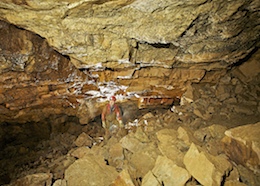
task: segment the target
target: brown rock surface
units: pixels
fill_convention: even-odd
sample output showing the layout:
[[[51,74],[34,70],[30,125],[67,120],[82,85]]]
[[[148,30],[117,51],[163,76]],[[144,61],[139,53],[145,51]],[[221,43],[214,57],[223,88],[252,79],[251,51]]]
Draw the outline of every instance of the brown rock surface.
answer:
[[[212,62],[212,68],[217,67],[224,67],[243,58],[255,48],[255,43],[259,37],[259,23],[258,14],[259,4],[257,0],[247,1],[209,1],[201,0],[180,2],[176,0],[162,2],[158,0],[152,2],[135,0],[131,1],[124,0],[118,1],[66,1],[60,2],[48,1],[44,2],[37,0],[35,1],[22,1],[20,4],[15,1],[2,1],[0,5],[1,14],[0,18],[38,34],[42,37],[46,38],[49,44],[55,48],[61,53],[70,56],[77,67],[86,67],[98,65],[100,62],[118,66],[125,63],[129,66],[133,65],[137,62],[141,62],[145,65],[154,65],[171,66],[181,62],[193,64],[197,63]],[[13,14],[14,10],[19,16]]]
[[[66,170],[65,174],[65,178],[67,181],[67,185],[70,186],[94,185],[108,185],[112,183],[116,178],[118,174],[114,168],[110,166],[106,165],[104,159],[101,157],[90,155],[89,156],[85,156],[85,157],[76,161],[67,169]]]
[[[106,0],[82,1],[68,0],[62,1],[42,0],[1,0],[0,5],[0,168],[0,185],[17,181],[36,180],[31,184],[45,184],[64,185],[68,182],[73,185],[80,180],[86,181],[86,172],[81,170],[89,168],[84,158],[102,174],[106,170],[116,173],[106,183],[132,185],[162,185],[177,181],[182,185],[210,184],[259,186],[259,151],[257,139],[249,139],[246,135],[235,137],[234,133],[241,134],[236,127],[260,122],[260,90],[259,9],[260,5],[258,0],[243,1],[207,0],[184,1],[172,0],[120,0],[110,1]],[[117,102],[123,110],[123,120],[128,131],[120,137],[113,137],[108,141],[102,141],[104,132],[101,127],[100,115],[102,107],[107,103],[107,98],[114,94],[117,98]],[[178,179],[172,180],[168,179],[166,169],[175,175],[175,170],[188,171],[193,177],[186,182]],[[188,158],[188,154],[198,155],[208,167],[199,167],[195,158]],[[225,150],[230,160],[224,158],[221,140],[226,130],[228,134],[225,138]],[[200,168],[204,169],[201,174],[208,174],[210,167],[215,176],[209,175],[205,178],[195,173]],[[165,165],[156,165],[156,160],[170,164],[177,169],[171,169]],[[245,130],[254,133],[259,127],[248,125]],[[52,176],[52,181],[44,177],[34,180],[41,173]],[[97,182],[101,180],[87,171],[90,180]],[[69,177],[75,173],[83,174],[78,180]],[[222,163],[232,164],[233,170],[225,167]],[[193,143],[200,152],[196,154]],[[78,161],[83,168],[77,169]],[[196,167],[185,166],[190,163]]]
[[[184,163],[187,169],[191,175],[203,185],[210,185],[214,186],[216,185],[220,185],[224,178],[228,176],[230,171],[232,170],[232,165],[228,161],[228,160],[223,157],[219,156],[213,156],[205,152],[197,147],[193,144],[191,144],[189,151],[185,154],[184,159]]]
[[[37,173],[39,174],[27,175],[26,177],[19,179],[15,182],[13,182],[13,183],[9,185],[12,186],[25,186],[23,185],[32,186],[36,186],[34,185],[43,186],[51,186],[51,182],[52,176],[51,174],[43,173]]]
[[[158,156],[154,167],[152,170],[152,175],[148,173],[147,177],[148,178],[144,177],[144,181],[142,185],[147,185],[151,184],[150,179],[152,180],[155,179],[150,177],[150,176],[155,177],[158,182],[162,185],[172,185],[181,186],[185,184],[190,178],[190,173],[189,175],[188,171],[183,168],[179,167],[172,161],[166,157],[162,156]]]
[[[128,171],[124,169],[125,170],[121,171],[116,179],[111,185],[112,186],[134,186],[134,185],[128,172]]]
[[[226,131],[225,134],[226,135],[222,140],[224,144],[226,154],[234,161],[239,164],[245,165],[246,166],[254,171],[259,173],[260,163],[260,137],[259,139],[260,133],[260,122],[257,123],[249,125],[236,127]]]

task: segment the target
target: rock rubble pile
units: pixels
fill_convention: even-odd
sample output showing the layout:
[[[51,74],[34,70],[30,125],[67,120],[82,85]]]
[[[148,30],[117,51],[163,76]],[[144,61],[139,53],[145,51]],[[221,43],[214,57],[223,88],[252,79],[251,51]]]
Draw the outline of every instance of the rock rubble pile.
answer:
[[[27,175],[8,185],[12,186],[22,184],[28,185],[39,184],[37,185],[71,186],[91,185],[132,186],[139,185],[143,186],[158,185],[180,185],[235,186],[257,186],[260,182],[259,160],[260,156],[259,137],[260,133],[259,110],[259,87],[253,83],[249,85],[242,81],[241,73],[234,72],[224,76],[213,84],[208,83],[191,85],[181,100],[181,105],[174,105],[171,109],[161,110],[152,110],[138,118],[127,122],[126,126],[128,134],[121,136],[114,136],[105,142],[102,137],[104,132],[99,124],[87,125],[72,140],[73,144],[68,152],[57,158],[50,156],[50,161],[27,173]],[[209,76],[204,79],[215,78]],[[240,68],[236,69],[241,72]]]

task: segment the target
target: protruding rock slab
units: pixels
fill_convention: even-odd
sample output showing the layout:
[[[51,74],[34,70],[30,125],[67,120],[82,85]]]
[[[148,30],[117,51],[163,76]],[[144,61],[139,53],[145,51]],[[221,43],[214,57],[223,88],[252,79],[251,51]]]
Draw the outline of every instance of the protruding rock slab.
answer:
[[[204,151],[199,147],[192,143],[189,150],[188,151],[185,155],[184,158],[184,163],[186,167],[186,168],[193,177],[199,182],[203,185],[211,186],[215,186],[220,185],[223,180],[229,173],[232,169],[232,166],[229,161],[228,161],[222,156],[213,156]]]
[[[260,172],[260,160],[259,162],[260,156],[260,122],[257,123],[241,126],[234,128],[231,129],[226,131],[225,134],[226,135],[222,140],[224,147],[225,152],[230,159],[238,164],[240,164],[246,166],[252,170],[258,172]]]

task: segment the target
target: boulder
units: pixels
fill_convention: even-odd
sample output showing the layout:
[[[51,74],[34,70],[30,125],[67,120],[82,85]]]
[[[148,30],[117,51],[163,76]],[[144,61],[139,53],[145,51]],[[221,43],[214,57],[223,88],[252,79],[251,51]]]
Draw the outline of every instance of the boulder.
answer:
[[[115,180],[118,175],[118,174],[114,167],[108,166],[104,160],[101,156],[93,155],[88,155],[81,159],[76,160],[73,164],[68,167],[65,172],[65,177],[64,177],[67,182],[67,186],[80,186],[85,185],[94,186],[109,185]]]
[[[184,186],[186,182],[190,179],[191,176],[187,170],[178,166],[171,160],[164,156],[158,156],[154,167],[151,172],[147,173],[143,180],[142,186],[148,186],[149,184],[154,185],[159,185],[172,186],[170,185],[179,186]]]
[[[155,164],[156,157],[153,156],[154,152],[156,152],[156,149],[154,148],[149,148],[149,147],[137,152],[136,152],[132,155],[130,160],[129,161],[130,166],[134,168],[136,170],[135,173],[136,177],[144,177],[147,172],[153,168]]]
[[[223,101],[227,99],[231,96],[231,89],[232,91],[231,87],[224,84],[218,84],[217,88],[216,89],[216,93],[215,91],[216,97],[220,100],[218,101]]]
[[[149,138],[148,137],[144,131],[143,131],[141,127],[137,127],[136,131],[134,137],[135,135],[135,138],[144,143],[150,142]]]
[[[173,142],[177,140],[177,136],[178,134],[176,130],[172,129],[161,129],[163,130],[159,130],[156,134],[157,137],[160,142],[164,143]]]
[[[66,180],[62,179],[59,179],[55,181],[52,186],[67,186]]]
[[[112,144],[112,145],[108,147],[108,151],[109,155],[108,161],[109,165],[116,167],[117,170],[121,170],[123,169],[124,161],[124,156],[123,149],[120,143],[115,143],[117,144]]]
[[[189,128],[179,127],[177,131],[178,133],[178,139],[180,139],[188,146],[192,145],[191,144],[191,143],[195,142],[193,143],[198,143],[196,139],[195,137],[194,139],[193,133]]]
[[[91,147],[93,143],[92,138],[84,132],[80,134],[77,138],[74,143],[75,143],[75,145],[79,147],[84,146],[86,146]]]
[[[70,156],[66,156],[62,159],[58,158],[58,159],[53,161],[48,167],[49,167],[52,174],[53,174],[53,178],[54,180],[59,179],[65,178],[64,177],[64,173],[67,168],[72,164],[75,162],[75,158]]]
[[[130,176],[128,172],[129,171],[125,169],[121,171],[117,177],[110,186],[134,186],[134,185]]]
[[[118,159],[123,160],[124,158],[123,149],[120,143],[117,143],[113,145],[109,148],[109,154],[113,161],[117,160]]]
[[[161,186],[161,184],[157,178],[156,178],[152,172],[153,171],[149,171],[144,177],[142,181],[142,186],[152,186],[150,185],[155,186]]]
[[[232,170],[232,166],[228,160],[225,157],[221,156],[213,156],[204,151],[203,149],[197,146],[193,143],[192,143],[189,150],[188,151],[185,155],[184,158],[184,163],[186,167],[186,168],[189,172],[200,184],[210,186],[217,186],[221,185],[222,181],[228,176],[230,171]]]
[[[193,91],[194,91],[192,86],[190,85],[188,85],[186,91],[186,93],[185,91],[181,98],[180,105],[184,105],[188,104],[187,105],[193,102],[194,100],[194,95]]]
[[[177,135],[178,135],[176,130],[172,129],[163,129],[159,131],[156,134],[159,141],[158,146],[159,149],[162,154],[163,155],[172,160],[175,164],[179,166],[183,166],[183,161],[184,153],[179,149],[177,144],[178,142]]]
[[[145,143],[143,143],[137,139],[136,139],[132,133],[131,133],[127,135],[120,140],[120,142],[123,148],[124,148],[134,153],[135,152],[136,152],[143,149],[146,146]]]
[[[253,115],[255,110],[256,110],[257,107],[253,105],[254,106],[250,105],[245,105],[239,104],[241,105],[234,105],[233,108],[236,113],[247,115]],[[255,107],[255,109],[251,109],[253,108]]]
[[[79,122],[83,125],[87,124],[92,120],[98,115],[102,112],[101,111],[103,104],[98,104],[95,100],[91,100],[87,99],[89,100],[80,100],[80,105],[76,115],[79,119]],[[97,88],[94,86],[90,87],[87,87],[88,88],[86,92],[91,90],[94,91],[93,88]],[[86,87],[82,87],[82,89],[85,88],[87,88]],[[98,91],[97,89],[96,91]]]
[[[230,159],[238,164],[240,164],[246,166],[252,170],[259,173],[260,163],[260,137],[259,139],[260,133],[260,122],[258,122],[254,124],[250,124],[233,128],[226,131],[225,134],[226,135],[222,140],[224,146],[224,150],[227,155]]]
[[[183,167],[183,161],[184,153],[173,144],[170,144],[160,143],[158,146],[159,149],[162,154],[163,155],[170,159],[177,165]]]
[[[141,127],[137,127],[137,129],[135,133],[129,133],[128,135],[124,137],[120,140],[121,148],[123,147],[124,151],[124,155],[127,162],[126,161],[126,166],[128,166],[129,170],[129,172],[133,177],[138,179],[138,178],[142,177],[150,170],[154,167],[155,161],[157,157],[160,152],[158,149],[156,144],[149,139],[147,134],[143,131]]]

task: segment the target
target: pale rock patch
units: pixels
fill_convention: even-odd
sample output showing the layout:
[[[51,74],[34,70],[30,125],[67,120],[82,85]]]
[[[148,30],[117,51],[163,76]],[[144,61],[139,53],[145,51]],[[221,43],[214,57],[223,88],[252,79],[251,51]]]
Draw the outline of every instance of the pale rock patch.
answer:
[[[159,149],[162,154],[163,155],[172,160],[175,164],[179,166],[184,167],[183,162],[184,153],[178,147],[178,143],[180,142],[177,137],[178,134],[176,130],[172,129],[163,129],[159,131],[156,134],[159,141],[158,146]]]
[[[123,148],[124,148],[134,153],[135,152],[142,150],[144,148],[145,148],[146,145],[134,137],[133,138],[133,134],[131,133],[123,137],[120,141],[121,144]]]
[[[147,185],[148,186],[148,183],[151,184],[150,182],[154,181],[155,183],[156,186],[157,184],[158,183],[154,180],[157,180],[160,185],[170,186],[171,185],[180,186],[184,186],[186,182],[190,179],[190,175],[187,170],[178,166],[171,160],[164,156],[158,156],[154,167],[151,172],[148,173],[144,179],[145,180],[143,185]]]
[[[186,168],[193,177],[199,182],[203,185],[211,186],[220,185],[224,178],[228,176],[229,172],[232,170],[232,166],[227,159],[222,156],[213,156],[209,154],[202,149],[197,146],[193,143],[192,143],[189,150],[188,151],[185,155],[184,157],[184,161],[183,161],[186,167]]]
[[[85,156],[84,158],[76,160],[71,166],[66,169],[65,174],[65,179],[67,182],[67,186],[78,186],[87,185],[91,186],[98,185],[108,185],[112,183],[116,178],[118,174],[114,167],[106,165],[105,161],[104,161],[103,157],[99,156],[89,155],[90,156]]]
[[[62,179],[59,179],[55,181],[52,186],[67,186],[67,184],[66,180]]]
[[[131,178],[127,169],[125,169],[121,171],[118,176],[113,182],[110,186],[135,186]]]
[[[161,184],[154,175],[151,170],[144,176],[142,183],[142,186],[152,186],[150,185],[157,186],[161,186]]]

